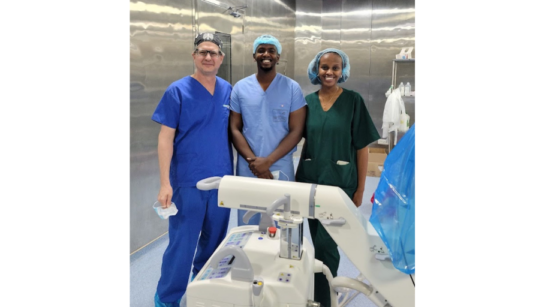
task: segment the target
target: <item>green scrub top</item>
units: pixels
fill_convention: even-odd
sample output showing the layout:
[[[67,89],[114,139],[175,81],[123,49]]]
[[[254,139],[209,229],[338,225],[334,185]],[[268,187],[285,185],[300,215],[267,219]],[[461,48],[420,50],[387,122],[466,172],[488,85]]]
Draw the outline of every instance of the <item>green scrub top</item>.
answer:
[[[319,100],[318,91],[305,96],[308,106],[304,135],[305,141],[296,175],[296,181],[336,186],[340,187],[351,199],[358,186],[357,161],[357,150],[361,149],[380,138],[360,94],[354,91],[343,88],[343,91],[328,111],[323,110]]]

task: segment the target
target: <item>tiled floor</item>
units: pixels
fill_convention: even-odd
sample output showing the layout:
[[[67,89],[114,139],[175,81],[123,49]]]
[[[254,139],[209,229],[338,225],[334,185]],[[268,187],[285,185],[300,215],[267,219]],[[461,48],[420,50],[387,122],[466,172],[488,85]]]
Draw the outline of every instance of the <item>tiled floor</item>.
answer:
[[[131,270],[130,277],[130,307],[154,307],[153,299],[158,281],[160,276],[160,268],[162,260],[162,255],[168,244],[168,236],[165,235],[134,254],[130,258],[130,266]],[[362,205],[359,209],[364,216],[369,217],[371,210],[371,206],[370,199],[378,184],[380,178],[374,177],[367,177],[365,191]],[[339,248],[341,255],[340,266],[338,270],[338,275],[355,278],[360,274],[354,266]],[[359,294],[346,306],[353,307],[375,307],[375,305],[363,295]],[[236,226],[236,210],[232,210],[230,215],[229,230]],[[304,227],[304,236],[311,241],[308,231],[308,225]]]

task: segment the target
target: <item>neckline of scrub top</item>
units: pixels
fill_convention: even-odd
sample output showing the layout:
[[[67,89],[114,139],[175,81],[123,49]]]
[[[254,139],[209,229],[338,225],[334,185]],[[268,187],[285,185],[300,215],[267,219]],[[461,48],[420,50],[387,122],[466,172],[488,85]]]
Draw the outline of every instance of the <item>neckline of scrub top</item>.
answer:
[[[326,111],[323,108],[319,99],[319,90],[315,92],[316,95],[319,103],[321,104],[319,105],[322,112],[327,113],[335,106],[337,100],[345,93],[345,89],[341,87],[342,91],[339,95],[335,100],[330,108]]]
[[[257,83],[259,87],[265,95],[267,92],[268,91],[264,91],[260,84],[258,79],[257,78],[257,73],[254,74],[254,79]],[[274,84],[279,77],[279,73],[276,73],[275,77],[271,82],[267,88],[267,90]]]
[[[207,88],[196,79],[194,77],[190,76],[189,76],[191,79],[202,87],[202,89],[212,97],[214,97],[214,95],[209,92]],[[214,86],[214,94],[216,93],[218,82],[218,78],[216,75],[215,79],[216,78]]]

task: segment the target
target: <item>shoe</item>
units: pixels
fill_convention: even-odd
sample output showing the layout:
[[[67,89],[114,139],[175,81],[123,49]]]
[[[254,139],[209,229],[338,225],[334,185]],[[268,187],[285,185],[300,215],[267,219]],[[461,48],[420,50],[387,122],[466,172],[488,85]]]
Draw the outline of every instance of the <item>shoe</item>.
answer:
[[[174,303],[165,303],[161,302],[159,298],[157,293],[156,292],[154,299],[155,303],[155,307],[179,307],[181,302],[181,298]]]

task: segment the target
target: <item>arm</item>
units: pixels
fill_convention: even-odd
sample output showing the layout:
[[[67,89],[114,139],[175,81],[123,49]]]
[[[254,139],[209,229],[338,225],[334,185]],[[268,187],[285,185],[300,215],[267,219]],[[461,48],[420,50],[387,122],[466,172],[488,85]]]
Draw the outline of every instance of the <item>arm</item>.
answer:
[[[365,147],[357,151],[357,163],[358,185],[357,189],[353,196],[353,201],[356,206],[357,207],[361,206],[365,187],[367,169],[368,167],[368,156],[369,152],[368,147]]]
[[[162,125],[158,138],[158,155],[160,174],[160,181],[161,185],[159,193],[157,199],[161,203],[163,208],[167,208],[170,206],[173,193],[173,190],[171,186],[169,176],[170,164],[172,159],[173,151],[173,145],[175,133],[176,130],[167,126]]]
[[[289,132],[280,143],[276,149],[267,157],[259,157],[248,159],[250,164],[250,168],[254,173],[261,174],[270,170],[271,165],[287,154],[298,144],[302,137],[304,129],[307,110],[306,106],[290,113],[289,118]]]
[[[252,158],[256,156],[251,149],[247,141],[243,135],[242,132],[243,123],[241,114],[231,110],[229,120],[229,129],[231,136],[233,145],[239,154],[245,159]]]

